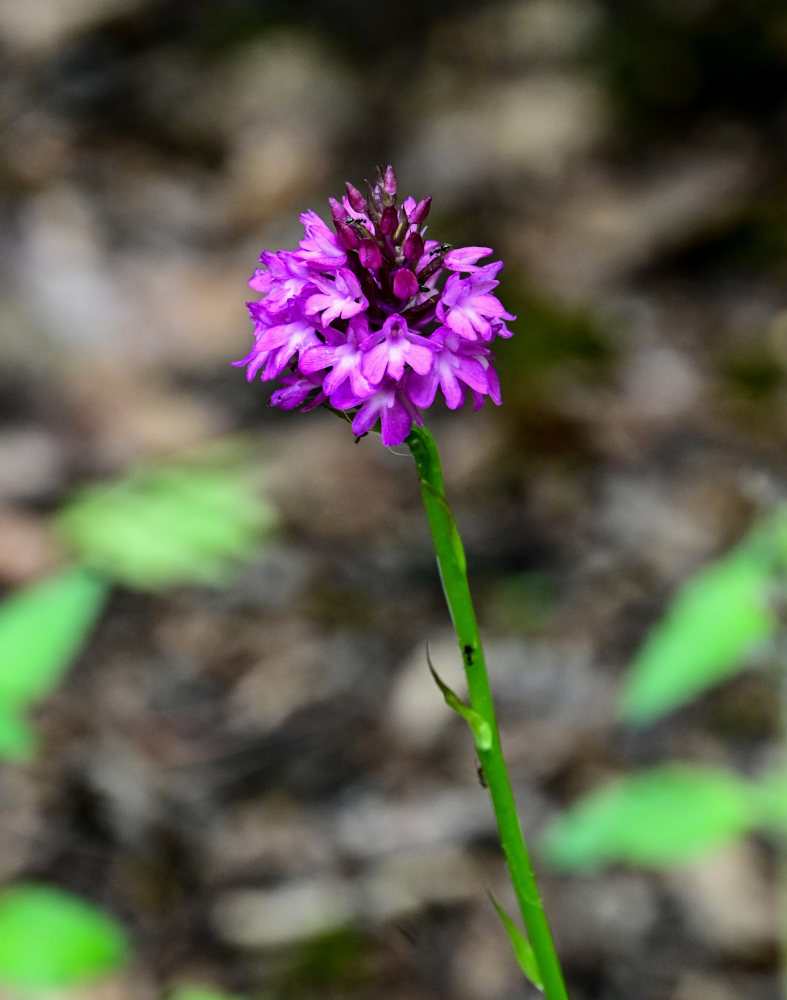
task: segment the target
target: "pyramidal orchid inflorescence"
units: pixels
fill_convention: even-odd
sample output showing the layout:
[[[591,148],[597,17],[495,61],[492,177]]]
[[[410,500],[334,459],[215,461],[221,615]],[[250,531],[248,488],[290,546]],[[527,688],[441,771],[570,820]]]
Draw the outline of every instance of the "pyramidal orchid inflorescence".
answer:
[[[493,293],[502,262],[478,263],[493,252],[489,247],[454,248],[427,238],[425,223],[432,199],[397,201],[395,171],[389,166],[378,174],[367,198],[348,182],[341,202],[330,198],[333,230],[312,210],[300,215],[306,232],[296,251],[263,252],[249,286],[264,297],[247,305],[254,325],[255,344],[246,358],[234,364],[247,366],[247,379],[279,380],[270,402],[279,408],[308,410],[322,404],[353,414],[352,430],[359,437],[380,424],[384,446],[400,445],[413,427],[423,425],[420,409],[432,404],[439,387],[450,409],[461,407],[469,390],[476,410],[488,396],[499,405],[500,388],[489,344],[498,336],[512,336],[505,322],[513,319]]]

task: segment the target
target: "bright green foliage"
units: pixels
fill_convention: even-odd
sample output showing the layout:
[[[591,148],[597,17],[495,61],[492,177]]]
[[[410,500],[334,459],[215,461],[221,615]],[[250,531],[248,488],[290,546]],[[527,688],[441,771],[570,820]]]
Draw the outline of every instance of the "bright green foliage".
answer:
[[[3,706],[0,710],[0,760],[22,762],[30,760],[34,757],[37,746],[37,739],[34,729],[27,720],[24,713],[16,709],[7,709]]]
[[[581,800],[547,830],[543,844],[548,860],[557,867],[588,871],[615,861],[655,867],[669,866],[690,861],[735,839],[752,828],[758,821],[758,810],[749,785],[733,774],[720,770],[682,765],[665,765],[624,778],[605,786]]]
[[[782,837],[787,837],[787,768],[778,768],[763,776],[757,784],[752,786],[752,791],[755,796],[760,812],[760,825],[766,829],[777,834]]]
[[[86,488],[63,510],[58,519],[61,532],[83,561],[111,579],[135,588],[152,590],[177,584],[216,584],[224,582],[240,562],[253,556],[264,533],[273,527],[275,511],[258,497],[242,470],[190,465],[139,471],[116,483]]]
[[[100,579],[81,569],[71,569],[12,595],[0,604],[0,756],[9,759],[27,759],[34,750],[34,736],[26,721],[26,710],[54,689],[84,643],[102,608],[106,594],[106,586]]]
[[[239,998],[210,987],[206,987],[197,985],[185,985],[177,988],[171,992],[167,993],[166,1000],[239,1000]]]
[[[537,958],[531,945],[520,929],[509,916],[492,894],[488,893],[490,899],[503,924],[518,963],[522,971],[528,980],[539,989],[543,990],[543,984],[538,966]]]
[[[749,652],[774,635],[776,619],[768,604],[768,591],[773,575],[773,558],[764,545],[751,543],[742,546],[694,576],[679,592],[666,616],[653,630],[633,663],[622,693],[621,714],[629,721],[640,723],[648,722],[687,701],[738,670]]]
[[[16,886],[0,893],[0,983],[3,987],[40,993],[76,987],[118,969],[128,957],[129,947],[125,933],[116,923],[100,910],[82,899],[50,887],[30,884]]]

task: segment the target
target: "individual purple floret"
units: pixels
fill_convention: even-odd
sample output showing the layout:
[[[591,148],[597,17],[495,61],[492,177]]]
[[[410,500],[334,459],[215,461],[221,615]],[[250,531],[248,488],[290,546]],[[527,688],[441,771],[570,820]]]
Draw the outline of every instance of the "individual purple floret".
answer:
[[[261,252],[259,268],[248,284],[264,298],[248,304],[256,341],[248,356],[234,365],[246,365],[249,382],[259,373],[262,380],[279,379],[270,403],[282,409],[311,409],[321,404],[353,413],[352,430],[359,437],[379,424],[384,446],[400,445],[414,426],[422,426],[421,408],[430,406],[439,388],[451,410],[461,407],[469,390],[476,410],[487,396],[499,405],[500,389],[489,344],[498,336],[512,336],[505,322],[513,319],[493,293],[502,262],[477,263],[493,252],[487,247],[454,248],[424,237],[431,199],[397,201],[397,180],[391,165],[378,173],[367,198],[348,182],[343,200],[330,199],[333,230],[312,210],[300,215],[306,232],[296,251]]]

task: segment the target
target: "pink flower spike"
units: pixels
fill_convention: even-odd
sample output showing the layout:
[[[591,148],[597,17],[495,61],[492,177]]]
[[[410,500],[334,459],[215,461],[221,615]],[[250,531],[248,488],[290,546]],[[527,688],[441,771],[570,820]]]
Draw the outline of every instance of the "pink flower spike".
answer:
[[[300,216],[305,231],[297,250],[263,251],[249,285],[261,298],[248,304],[255,340],[249,355],[234,364],[245,368],[247,379],[279,380],[270,402],[279,408],[308,410],[322,403],[351,413],[356,435],[379,426],[386,447],[403,442],[413,425],[422,425],[420,407],[431,405],[439,389],[451,410],[460,407],[469,393],[476,408],[488,397],[499,404],[500,390],[489,345],[496,338],[512,335],[505,322],[512,319],[495,294],[502,262],[478,263],[493,251],[485,247],[450,248],[424,235],[423,223],[429,212],[431,198],[397,200],[397,180],[391,166],[379,171],[366,198],[349,182],[340,199],[329,199],[333,229],[311,209]]]

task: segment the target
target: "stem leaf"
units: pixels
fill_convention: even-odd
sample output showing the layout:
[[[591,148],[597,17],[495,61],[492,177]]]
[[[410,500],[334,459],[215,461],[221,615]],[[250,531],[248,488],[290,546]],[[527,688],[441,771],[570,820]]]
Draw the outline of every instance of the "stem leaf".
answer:
[[[535,953],[530,943],[519,928],[505,911],[491,892],[487,893],[505,929],[518,963],[524,974],[535,987],[543,992],[543,985]]]
[[[492,731],[488,722],[478,713],[461,701],[457,695],[444,683],[435,670],[432,664],[427,649],[427,659],[430,671],[435,682],[441,691],[447,705],[464,719],[472,730],[477,749],[481,752],[488,751],[492,745]]]

